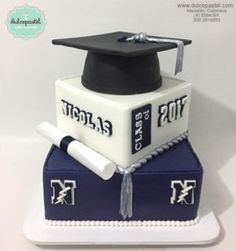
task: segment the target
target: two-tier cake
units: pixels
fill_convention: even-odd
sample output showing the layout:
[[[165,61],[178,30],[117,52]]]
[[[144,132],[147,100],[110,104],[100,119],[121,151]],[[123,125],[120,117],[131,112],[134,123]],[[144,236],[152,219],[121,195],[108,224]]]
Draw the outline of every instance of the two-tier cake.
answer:
[[[147,225],[165,225],[165,221],[170,225],[194,225],[197,221],[203,171],[201,165],[188,140],[188,124],[191,89],[191,83],[167,76],[161,76],[157,52],[177,48],[176,73],[181,70],[183,58],[184,45],[191,44],[190,40],[155,37],[150,37],[143,33],[137,35],[124,32],[116,32],[107,34],[85,37],[52,40],[54,44],[68,46],[88,51],[82,77],[67,78],[56,81],[57,128],[59,137],[51,136],[54,129],[49,130],[48,136],[54,144],[49,152],[44,165],[43,176],[45,215],[47,224],[70,225],[78,225],[82,223],[88,226],[101,225],[111,226],[115,224],[126,225],[131,222],[140,226]],[[47,131],[47,125],[43,124],[40,131]]]

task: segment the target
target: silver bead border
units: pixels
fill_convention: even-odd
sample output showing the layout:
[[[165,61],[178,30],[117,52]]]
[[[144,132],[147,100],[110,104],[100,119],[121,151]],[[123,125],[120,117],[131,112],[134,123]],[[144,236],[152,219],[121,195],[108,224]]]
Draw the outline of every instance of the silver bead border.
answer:
[[[189,135],[188,131],[187,131],[163,145],[157,148],[149,154],[147,155],[130,166],[127,168],[132,168],[135,169],[139,168],[143,165],[145,164],[154,157],[155,157],[159,155],[165,151],[168,150],[175,145],[186,139]],[[120,173],[120,170],[118,169],[126,169],[126,168],[120,167],[118,168],[117,167],[117,172]]]
[[[49,220],[45,219],[45,224],[49,226],[64,227],[188,227],[193,226],[199,223],[200,218],[196,216],[196,218],[192,220],[182,221],[166,220],[168,221],[154,221],[156,220],[148,221],[97,221],[78,221],[62,220],[64,221],[56,220]]]

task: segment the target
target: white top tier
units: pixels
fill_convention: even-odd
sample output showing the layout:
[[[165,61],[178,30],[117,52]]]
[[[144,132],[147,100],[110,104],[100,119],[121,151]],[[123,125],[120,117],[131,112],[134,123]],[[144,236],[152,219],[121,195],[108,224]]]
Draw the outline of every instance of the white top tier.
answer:
[[[187,131],[188,127],[188,118],[190,99],[190,94],[191,84],[183,81],[167,77],[164,77],[162,87],[157,90],[148,93],[133,95],[115,95],[99,93],[86,89],[81,83],[81,78],[75,77],[56,81],[56,94],[57,116],[58,127],[67,133],[80,141],[123,167],[127,167],[146,155],[159,146]]]

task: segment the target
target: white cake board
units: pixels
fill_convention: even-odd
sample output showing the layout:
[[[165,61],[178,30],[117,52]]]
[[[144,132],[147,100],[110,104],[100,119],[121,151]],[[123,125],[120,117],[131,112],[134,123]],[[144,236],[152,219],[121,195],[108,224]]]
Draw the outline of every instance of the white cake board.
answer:
[[[220,232],[220,228],[216,218],[212,210],[209,209],[204,199],[200,207],[199,212],[200,219],[199,223],[193,226],[185,227],[71,227],[49,226],[45,224],[44,217],[43,201],[41,195],[38,195],[34,198],[36,199],[24,224],[23,229],[24,234],[27,239],[38,245],[200,245],[212,243],[216,240]]]

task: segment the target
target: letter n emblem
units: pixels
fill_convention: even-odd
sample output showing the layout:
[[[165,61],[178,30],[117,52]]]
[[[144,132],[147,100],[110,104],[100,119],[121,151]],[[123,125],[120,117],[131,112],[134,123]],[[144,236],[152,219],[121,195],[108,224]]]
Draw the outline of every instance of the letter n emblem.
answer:
[[[177,180],[173,180],[172,182],[171,180],[172,195],[170,199],[170,203],[173,204],[182,204],[193,205],[194,203],[194,190],[196,186],[196,180],[183,180],[185,181]]]
[[[52,193],[51,200],[51,204],[74,205],[75,205],[75,197],[76,181],[74,180],[64,180],[64,181],[57,179],[53,180],[51,180],[50,185],[51,183]]]

